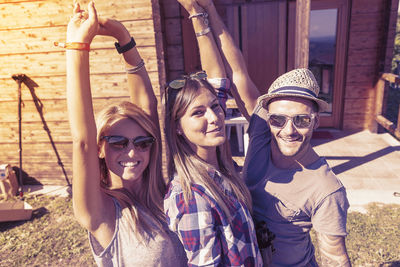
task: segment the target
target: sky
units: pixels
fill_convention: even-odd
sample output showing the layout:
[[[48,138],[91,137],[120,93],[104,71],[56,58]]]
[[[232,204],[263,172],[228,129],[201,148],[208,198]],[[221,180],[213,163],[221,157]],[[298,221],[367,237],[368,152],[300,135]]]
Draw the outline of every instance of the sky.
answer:
[[[337,10],[338,9],[325,9],[323,10],[315,10],[311,11],[310,22],[310,38],[321,37],[334,36],[336,33]]]

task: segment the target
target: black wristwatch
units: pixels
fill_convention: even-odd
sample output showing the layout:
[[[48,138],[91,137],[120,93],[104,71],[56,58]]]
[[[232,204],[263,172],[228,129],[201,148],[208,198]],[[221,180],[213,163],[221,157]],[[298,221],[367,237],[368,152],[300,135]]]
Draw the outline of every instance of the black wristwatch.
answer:
[[[117,42],[115,42],[115,46],[118,53],[121,54],[128,51],[129,50],[135,47],[136,45],[136,43],[133,37],[132,36],[130,42],[124,45],[125,46],[119,46],[121,45]]]

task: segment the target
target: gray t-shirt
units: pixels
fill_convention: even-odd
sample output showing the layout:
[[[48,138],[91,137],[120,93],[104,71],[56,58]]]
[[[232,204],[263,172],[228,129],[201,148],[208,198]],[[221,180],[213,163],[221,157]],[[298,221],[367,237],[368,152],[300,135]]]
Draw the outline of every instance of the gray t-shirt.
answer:
[[[318,232],[331,235],[346,235],[346,228],[347,210],[349,206],[344,187],[331,170],[325,159],[321,158],[302,169],[285,170],[275,167],[270,159],[270,146],[271,136],[268,123],[263,119],[265,110],[257,108],[251,119],[249,129],[250,142],[243,171],[244,178],[252,196],[254,217],[258,220],[264,220],[269,228],[276,236],[273,242],[275,250],[272,259],[273,266],[304,266],[308,264],[312,266],[317,266],[314,256],[314,248],[311,242],[309,232],[312,227]]]
[[[169,238],[164,237],[161,234],[153,233],[151,238],[147,238],[143,243],[139,242],[133,232],[132,226],[133,220],[129,208],[122,209],[119,203],[114,199],[116,211],[116,218],[115,231],[112,239],[109,245],[104,250],[92,234],[89,233],[89,241],[95,261],[99,267],[109,267],[136,266],[145,267],[149,266],[174,267],[187,266],[187,260],[185,252],[181,243],[176,235],[168,230]],[[145,216],[150,224],[152,220],[150,216],[142,211],[140,215]]]

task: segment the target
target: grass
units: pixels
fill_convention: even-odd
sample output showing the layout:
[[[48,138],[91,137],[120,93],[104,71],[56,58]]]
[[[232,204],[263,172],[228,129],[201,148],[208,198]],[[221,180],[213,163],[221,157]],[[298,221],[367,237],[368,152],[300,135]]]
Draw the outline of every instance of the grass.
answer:
[[[367,213],[353,212],[348,213],[347,226],[348,235],[346,239],[346,245],[352,266],[368,266],[391,267],[400,266],[400,205],[392,204],[384,204],[372,203],[367,206]],[[318,260],[319,256],[316,242],[314,242],[317,251],[316,255]],[[312,237],[315,241],[315,232],[312,232]]]
[[[73,217],[71,199],[69,198],[45,196],[35,196],[29,195],[25,199],[34,209],[32,219],[28,221],[0,223],[0,266],[59,266],[95,266],[88,244],[86,231],[79,226]],[[346,240],[347,249],[353,266],[376,266],[389,267],[400,266],[400,205],[385,205],[376,203],[368,205],[366,214],[355,212],[349,213],[347,225],[349,234]],[[314,238],[316,233],[312,233]]]
[[[72,202],[70,198],[43,196],[31,196],[26,196],[25,201],[29,203],[34,208],[32,219],[28,221],[0,223],[0,266],[95,266],[88,244],[86,231],[75,221],[72,210]]]
[[[351,261],[355,266],[400,266],[400,205],[386,205],[373,203],[368,206],[368,213],[364,214],[357,212],[350,213],[347,224],[349,229],[349,235],[347,241],[347,245]]]

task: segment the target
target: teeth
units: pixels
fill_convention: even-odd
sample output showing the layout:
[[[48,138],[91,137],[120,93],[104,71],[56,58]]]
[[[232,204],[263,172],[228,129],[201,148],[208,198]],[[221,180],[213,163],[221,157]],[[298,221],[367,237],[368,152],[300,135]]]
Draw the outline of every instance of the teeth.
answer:
[[[283,141],[288,142],[294,142],[299,141],[299,138],[293,139],[288,139],[282,138]]]
[[[140,163],[138,162],[120,162],[120,165],[124,167],[134,167],[138,165]]]

